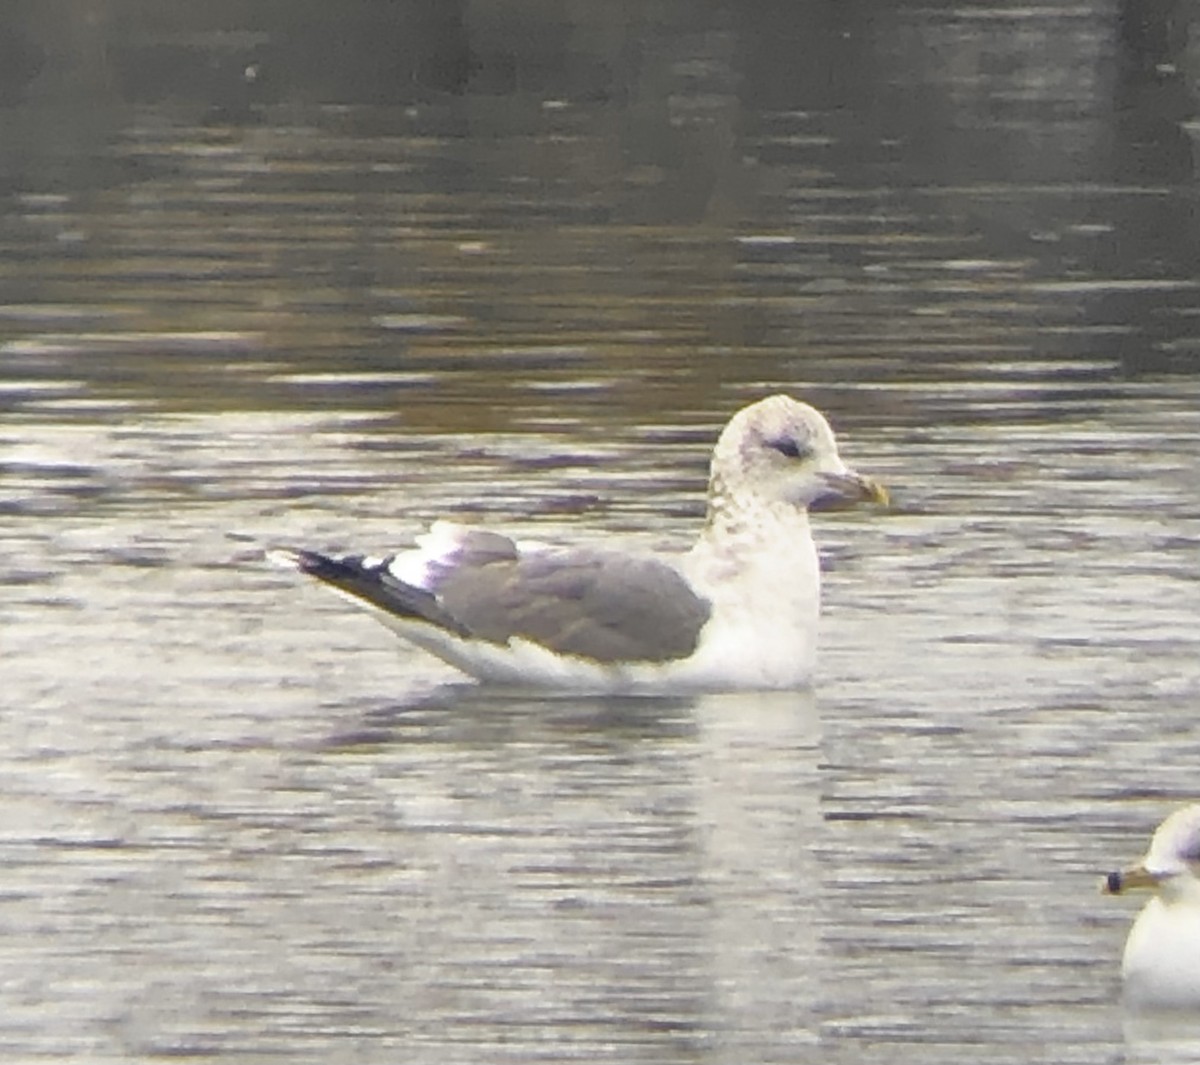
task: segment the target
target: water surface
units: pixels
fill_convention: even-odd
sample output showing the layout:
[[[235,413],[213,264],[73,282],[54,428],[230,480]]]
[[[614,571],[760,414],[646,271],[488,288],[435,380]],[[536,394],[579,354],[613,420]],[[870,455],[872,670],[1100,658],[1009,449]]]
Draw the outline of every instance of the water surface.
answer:
[[[1115,973],[1132,904],[1098,896],[1098,874],[1135,857],[1165,812],[1194,796],[1199,425],[1188,59],[1152,34],[1134,41],[1116,5],[795,7],[655,4],[621,16],[528,10],[542,37],[475,4],[447,20],[414,2],[404,31],[349,4],[338,33],[302,4],[288,33],[249,19],[181,24],[116,1],[85,23],[15,18],[0,142],[0,618],[3,624],[0,1052],[16,1059],[422,1062],[1052,1062],[1187,1059],[1194,1046],[1126,1040]],[[701,518],[707,450],[732,410],[774,389],[805,397],[831,414],[849,460],[893,489],[893,510],[822,515],[818,529],[827,571],[821,673],[813,692],[649,700],[533,697],[478,690],[332,597],[263,565],[244,537],[331,548],[392,549],[446,514],[548,538],[684,549]]]

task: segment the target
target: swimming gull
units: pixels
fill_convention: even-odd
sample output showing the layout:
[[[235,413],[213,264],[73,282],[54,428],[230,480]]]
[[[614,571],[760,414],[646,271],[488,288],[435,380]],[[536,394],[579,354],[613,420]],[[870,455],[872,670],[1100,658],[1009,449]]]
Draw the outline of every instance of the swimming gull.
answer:
[[[1200,805],[1191,805],[1175,811],[1162,822],[1153,835],[1147,854],[1136,865],[1107,875],[1103,891],[1115,895],[1131,889],[1150,889],[1153,893],[1131,927],[1123,952],[1122,969],[1125,1003],[1135,1009],[1200,1010],[1200,866]]]
[[[809,684],[814,667],[820,598],[819,560],[810,529],[808,508],[820,504],[887,503],[887,493],[878,483],[851,470],[839,456],[833,432],[819,410],[784,395],[774,395],[739,410],[722,431],[712,454],[706,522],[691,551],[672,557],[635,555],[609,548],[556,546],[518,541],[492,531],[441,521],[416,540],[419,547],[383,557],[332,556],[305,549],[274,549],[271,558],[315,578],[356,601],[398,634],[482,682],[605,692],[663,692],[794,688]]]

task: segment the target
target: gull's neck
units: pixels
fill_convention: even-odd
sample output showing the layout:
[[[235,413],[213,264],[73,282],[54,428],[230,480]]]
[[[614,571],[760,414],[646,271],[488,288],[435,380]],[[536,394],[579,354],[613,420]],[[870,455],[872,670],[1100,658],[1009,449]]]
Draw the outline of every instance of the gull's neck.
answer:
[[[1184,905],[1195,907],[1200,906],[1200,880],[1190,873],[1179,873],[1164,880],[1159,887],[1158,896],[1164,904],[1169,906]]]
[[[712,477],[706,523],[693,549],[681,559],[680,569],[696,593],[709,601],[712,611],[695,658],[701,670],[715,660],[723,671],[733,670],[750,687],[794,687],[808,683],[814,667],[820,599],[819,562],[806,510],[742,485],[733,493],[720,477]]]
[[[716,554],[733,557],[756,553],[763,545],[790,542],[798,546],[812,543],[807,509],[776,499],[768,499],[753,491],[730,492],[720,475],[714,475],[710,482],[705,524],[691,554]]]

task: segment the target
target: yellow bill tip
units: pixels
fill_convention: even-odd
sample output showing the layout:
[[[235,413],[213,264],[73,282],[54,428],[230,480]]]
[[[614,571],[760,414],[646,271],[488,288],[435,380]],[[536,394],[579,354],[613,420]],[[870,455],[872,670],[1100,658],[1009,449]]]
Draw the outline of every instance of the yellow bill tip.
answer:
[[[880,506],[887,507],[890,505],[890,494],[884,485],[872,478],[867,477],[863,479],[864,489],[869,500]]]

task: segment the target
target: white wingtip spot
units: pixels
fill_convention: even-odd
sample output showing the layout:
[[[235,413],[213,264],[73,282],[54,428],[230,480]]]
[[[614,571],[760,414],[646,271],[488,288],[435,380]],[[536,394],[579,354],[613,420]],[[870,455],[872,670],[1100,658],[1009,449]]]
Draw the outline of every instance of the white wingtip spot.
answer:
[[[291,549],[279,547],[274,547],[265,549],[265,557],[268,562],[280,568],[295,570],[299,568],[300,562],[299,554]]]

